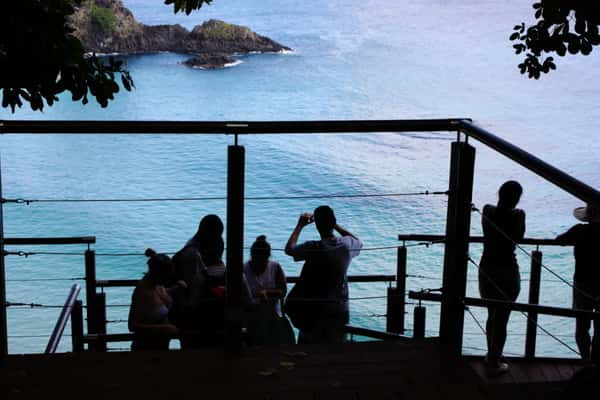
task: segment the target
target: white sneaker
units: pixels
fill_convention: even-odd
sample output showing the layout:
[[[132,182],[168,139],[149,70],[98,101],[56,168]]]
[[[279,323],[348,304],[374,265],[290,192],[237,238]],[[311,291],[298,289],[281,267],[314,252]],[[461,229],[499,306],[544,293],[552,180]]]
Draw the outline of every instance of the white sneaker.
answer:
[[[501,374],[509,371],[509,366],[507,362],[505,362],[505,359],[502,355],[497,363],[490,363],[487,354],[484,359],[484,362],[486,366],[487,371],[492,374]]]
[[[508,364],[504,362],[500,362],[496,364],[486,364],[486,368],[488,373],[493,375],[497,375],[502,374],[508,372],[509,368]]]

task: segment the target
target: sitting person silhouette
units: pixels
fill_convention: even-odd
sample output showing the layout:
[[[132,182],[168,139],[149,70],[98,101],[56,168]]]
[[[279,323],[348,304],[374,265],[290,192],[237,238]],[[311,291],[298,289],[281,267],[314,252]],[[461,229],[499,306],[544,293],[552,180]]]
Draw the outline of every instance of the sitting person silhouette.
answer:
[[[555,239],[564,245],[574,245],[575,264],[573,282],[573,308],[583,310],[600,312],[600,209],[591,205],[585,207],[578,207],[572,212],[575,218],[585,223],[575,225]],[[592,339],[590,335],[591,319],[578,316],[576,320],[575,338],[582,359],[587,360],[591,358],[596,361],[600,361],[600,321],[594,321],[594,334]]]
[[[173,276],[173,264],[171,259],[163,254],[158,254],[152,249],[146,249],[145,254],[148,258],[148,271],[139,282],[133,292],[128,321],[129,330],[136,334],[132,344],[132,350],[168,349],[170,338],[178,334],[178,329],[169,322],[168,314],[172,304],[171,293],[177,288],[186,288],[186,283],[179,281],[173,289],[167,289],[166,285],[170,282]]]

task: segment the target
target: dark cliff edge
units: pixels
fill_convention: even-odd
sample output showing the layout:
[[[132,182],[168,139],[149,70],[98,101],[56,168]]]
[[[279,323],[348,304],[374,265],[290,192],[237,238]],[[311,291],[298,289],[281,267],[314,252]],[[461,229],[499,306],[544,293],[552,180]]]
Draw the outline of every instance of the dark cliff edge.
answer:
[[[220,68],[236,62],[233,56],[238,54],[283,52],[291,49],[256,33],[246,27],[212,19],[196,26],[190,31],[180,25],[163,25],[149,26],[137,22],[131,11],[124,6],[121,0],[86,0],[78,7],[72,17],[71,23],[74,29],[74,34],[82,43],[86,52],[101,54],[135,54],[159,52],[174,52],[192,55],[184,64],[199,68]]]

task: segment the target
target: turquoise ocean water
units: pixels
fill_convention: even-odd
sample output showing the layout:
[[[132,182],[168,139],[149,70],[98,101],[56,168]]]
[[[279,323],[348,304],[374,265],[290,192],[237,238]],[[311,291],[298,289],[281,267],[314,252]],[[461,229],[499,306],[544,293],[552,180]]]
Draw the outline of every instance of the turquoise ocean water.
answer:
[[[138,89],[120,94],[108,109],[69,103],[68,95],[45,113],[0,111],[0,119],[245,120],[383,119],[467,117],[591,185],[600,188],[598,122],[600,91],[597,55],[558,59],[558,70],[536,82],[521,76],[508,38],[514,25],[531,19],[530,3],[525,1],[458,1],[308,0],[220,1],[188,17],[175,15],[159,0],[124,0],[140,21],[149,24],[178,23],[190,28],[211,17],[246,26],[295,49],[292,54],[242,55],[239,66],[213,71],[194,70],[180,64],[186,55],[164,54],[125,57]],[[8,135],[0,137],[4,198],[69,199],[224,196],[226,189],[226,152],[232,136],[103,135]],[[246,189],[247,196],[281,196],[330,193],[343,194],[395,193],[447,189],[449,150],[453,134],[421,133],[415,134],[244,136],[239,141],[247,148]],[[41,203],[3,206],[6,237],[95,235],[97,253],[142,253],[147,246],[166,252],[177,250],[194,232],[201,215],[214,212],[225,218],[225,200],[210,201],[139,203]],[[368,248],[394,246],[399,233],[444,233],[446,199],[440,196],[391,198],[247,201],[245,242],[248,246],[258,234],[266,234],[275,249],[283,248],[299,214],[327,201],[336,211],[339,222],[360,237]],[[527,213],[527,237],[553,237],[575,223],[570,211],[581,202],[477,143],[474,201],[478,206],[495,201],[497,187],[506,179],[519,179],[525,190],[521,205]],[[83,277],[83,256],[35,255],[27,258],[7,256],[8,301],[61,305],[73,280],[26,281]],[[42,352],[59,309],[8,308],[10,353]],[[422,277],[408,279],[408,289],[440,287],[443,246],[408,249],[408,272]],[[145,270],[144,257],[97,257],[99,279],[139,278]],[[379,274],[395,272],[395,249],[365,251],[351,264],[351,274]],[[379,329],[385,327],[385,299],[373,298],[351,302],[352,324]],[[130,289],[109,289],[109,332],[125,332]],[[570,306],[571,288],[544,271],[540,302],[547,305]],[[544,264],[565,278],[571,279],[573,263],[570,248],[544,249]],[[512,317],[506,353],[521,354],[524,346],[525,318],[516,312]],[[540,317],[540,325],[573,347],[573,320]],[[465,352],[483,353],[485,339],[470,314],[465,316]],[[574,357],[571,351],[543,333],[538,338],[538,354]],[[351,285],[351,298],[385,296],[385,283]],[[301,266],[275,250],[272,258],[279,260],[289,275],[296,275]],[[519,252],[523,283],[520,301],[526,301],[529,258]],[[439,305],[428,305],[428,334],[437,333]],[[12,246],[9,250],[83,252],[83,247],[21,248]],[[468,295],[477,296],[476,270],[470,269]],[[479,217],[473,214],[472,234],[480,233]],[[317,233],[309,226],[300,239],[314,239]],[[472,309],[479,322],[485,322],[484,310]],[[64,337],[60,350],[69,351],[70,337]],[[481,248],[475,244],[470,251],[478,261]]]

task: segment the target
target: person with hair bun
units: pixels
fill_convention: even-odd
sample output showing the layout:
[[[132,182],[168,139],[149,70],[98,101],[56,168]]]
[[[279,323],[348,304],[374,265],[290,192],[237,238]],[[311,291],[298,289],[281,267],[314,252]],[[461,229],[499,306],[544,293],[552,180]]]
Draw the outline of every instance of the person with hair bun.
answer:
[[[178,329],[169,322],[168,315],[172,302],[171,292],[179,288],[186,288],[186,283],[179,280],[173,288],[167,289],[166,286],[173,278],[173,262],[167,255],[158,253],[149,247],[144,253],[148,258],[148,271],[139,282],[133,292],[128,321],[129,330],[136,334],[132,344],[132,350],[143,350],[168,349],[170,338],[178,334]]]
[[[250,251],[251,259],[243,265],[244,281],[250,296],[251,309],[248,320],[248,330],[249,340],[253,345],[274,344],[292,344],[294,340],[293,332],[289,323],[283,314],[281,303],[287,291],[285,274],[281,266],[278,262],[270,260],[271,247],[265,235],[259,235],[251,247]]]

